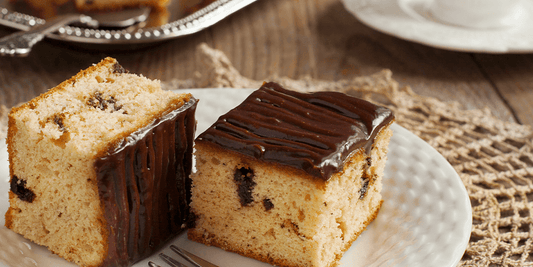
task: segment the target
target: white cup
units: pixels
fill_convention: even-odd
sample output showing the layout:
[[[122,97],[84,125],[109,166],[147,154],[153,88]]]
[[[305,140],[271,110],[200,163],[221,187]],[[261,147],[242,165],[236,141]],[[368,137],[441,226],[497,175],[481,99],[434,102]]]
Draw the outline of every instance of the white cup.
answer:
[[[433,0],[430,9],[432,16],[436,19],[445,23],[470,28],[485,29],[511,27],[516,26],[523,22],[527,15],[524,6],[524,0]]]

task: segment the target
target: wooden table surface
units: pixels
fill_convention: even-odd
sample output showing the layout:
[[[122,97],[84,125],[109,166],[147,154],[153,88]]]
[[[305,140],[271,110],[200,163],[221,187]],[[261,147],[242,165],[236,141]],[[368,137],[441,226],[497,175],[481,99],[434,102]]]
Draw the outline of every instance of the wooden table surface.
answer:
[[[261,81],[274,74],[297,79],[305,75],[324,80],[336,80],[371,74],[384,69],[392,70],[394,78],[403,86],[411,86],[418,94],[435,97],[444,101],[459,101],[466,109],[490,108],[497,118],[533,126],[533,54],[508,54],[498,55],[447,51],[402,40],[379,32],[364,25],[345,9],[339,0],[259,0],[212,27],[193,35],[168,41],[133,51],[85,51],[78,47],[56,42],[46,41],[37,45],[29,57],[23,58],[0,57],[0,104],[10,107],[20,102],[29,100],[106,56],[115,57],[130,71],[163,80],[191,78],[195,70],[195,47],[203,42],[224,52],[243,75]],[[0,38],[14,31],[0,26]]]

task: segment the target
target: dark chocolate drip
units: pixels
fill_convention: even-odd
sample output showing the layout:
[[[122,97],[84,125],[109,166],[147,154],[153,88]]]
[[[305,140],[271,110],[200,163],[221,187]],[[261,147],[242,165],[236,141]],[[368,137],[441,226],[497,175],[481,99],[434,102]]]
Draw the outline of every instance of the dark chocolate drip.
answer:
[[[129,213],[127,218],[129,219],[128,239],[127,248],[128,255],[134,255],[138,239],[136,234],[138,225],[139,219],[139,213],[138,215],[140,198],[139,192],[135,178],[135,153],[136,147],[141,145],[142,139],[137,146],[130,146],[124,150],[126,152],[125,161],[125,176],[127,188],[126,189],[126,193],[128,201]]]
[[[339,92],[320,92],[307,94],[287,90],[275,83],[267,83],[251,94],[242,104],[221,117],[207,130],[198,137],[197,142],[210,142],[222,147],[257,159],[293,167],[303,170],[312,176],[326,180],[335,172],[342,170],[346,158],[355,150],[364,149],[366,153],[370,153],[375,137],[383,127],[389,124],[394,118],[391,110],[360,99],[354,98]]]
[[[154,178],[151,171],[148,166],[150,155],[148,155],[150,140],[153,136],[149,134],[146,137],[136,149],[134,154],[135,160],[134,166],[135,180],[139,195],[138,218],[147,218],[144,220],[139,220],[138,227],[137,226],[138,236],[137,249],[141,255],[147,252],[147,245],[149,242],[149,231],[148,226],[151,225],[152,217],[151,209],[146,207],[151,207],[151,202],[152,198],[145,192],[151,192],[154,190],[153,185]]]
[[[161,248],[165,243],[183,230],[182,225],[186,224],[190,216],[188,205],[191,193],[187,193],[191,186],[190,175],[192,163],[192,147],[195,129],[195,120],[194,115],[197,102],[194,98],[183,106],[173,111],[144,128],[132,134],[118,147],[95,163],[95,167],[98,178],[98,186],[101,201],[105,207],[105,212],[104,216],[107,224],[109,248],[107,258],[102,266],[129,266]]]
[[[364,175],[361,179],[361,183],[362,185],[359,191],[359,199],[364,199],[368,190],[370,180],[365,176]]]
[[[102,160],[96,163],[99,193],[101,202],[106,206],[106,213],[104,214],[106,221],[108,235],[114,238],[108,238],[108,254],[103,266],[116,265],[128,265],[128,260],[119,252],[127,251],[127,244],[123,240],[127,239],[126,233],[128,228],[129,221],[122,218],[129,218],[129,209],[126,191],[127,191],[126,183],[125,164],[125,153],[115,154],[112,160]]]

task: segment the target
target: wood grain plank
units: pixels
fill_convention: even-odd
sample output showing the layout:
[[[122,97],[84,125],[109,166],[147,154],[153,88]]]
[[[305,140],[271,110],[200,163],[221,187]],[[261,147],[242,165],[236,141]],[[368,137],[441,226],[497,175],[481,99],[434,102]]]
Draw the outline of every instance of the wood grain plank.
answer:
[[[231,59],[233,65],[240,70],[242,74],[249,77],[249,76],[253,75],[253,66],[248,65],[251,60],[253,65],[254,61],[254,55],[250,49],[250,44],[243,40],[250,40],[251,36],[250,31],[249,19],[250,7],[247,7],[238,14],[233,15],[211,28],[206,30],[211,32],[213,37],[213,47],[222,51]]]
[[[253,16],[261,12],[260,5],[251,5],[248,13],[246,9],[243,13],[247,13],[246,14],[249,20],[254,22],[249,24],[251,32],[250,41],[254,56],[249,62],[252,62],[253,66],[248,67],[253,67],[253,73],[251,73],[251,77],[258,77],[264,75],[269,72],[268,68],[269,52],[268,38],[269,40],[268,29],[264,26],[268,23],[265,15],[257,16]],[[267,0],[262,2],[268,2]]]
[[[46,41],[35,47],[35,51],[27,58],[3,58],[0,62],[0,102],[9,106],[32,98],[106,56],[116,57],[125,67],[136,73],[141,73],[147,77],[165,80],[192,78],[196,69],[195,49],[197,45],[203,42],[226,53],[234,65],[244,76],[259,80],[275,75],[297,78],[308,75],[314,78],[329,80],[349,79],[361,75],[369,75],[385,68],[393,70],[394,77],[403,86],[411,86],[415,92],[447,101],[457,101],[468,109],[488,107],[502,120],[512,121],[516,118],[524,123],[533,125],[527,114],[531,113],[529,102],[533,96],[531,78],[527,75],[531,70],[531,57],[525,59],[512,55],[503,55],[496,57],[446,51],[409,42],[383,34],[364,25],[345,9],[339,0],[267,0],[254,3],[210,28],[196,34],[133,50],[114,51],[110,50],[99,51],[57,42]],[[0,36],[7,34],[8,30],[0,29]]]
[[[280,18],[278,6],[272,1],[259,1],[208,30],[213,32],[214,40],[214,48],[220,50],[226,54],[232,62],[234,67],[240,71],[246,77],[257,79],[264,79],[270,75],[278,73],[284,62],[281,58],[287,50],[283,50],[284,40],[283,42],[285,28],[280,27]]]
[[[316,77],[318,75],[316,58],[317,52],[315,47],[316,43],[316,39],[313,36],[312,28],[310,22],[315,20],[314,14],[309,12],[313,12],[311,2],[301,1],[293,1],[294,7],[293,11],[294,11],[295,26],[298,38],[297,37],[298,49],[298,78],[307,75]]]
[[[321,10],[319,16],[314,35],[318,37],[318,59],[319,79],[341,79],[374,73],[384,68],[392,70],[395,79],[405,86],[411,86],[414,91],[422,95],[435,97],[444,101],[457,101],[468,109],[489,107],[497,117],[507,121],[513,121],[514,117],[496,90],[480,70],[471,54],[447,51],[426,46],[402,40],[376,31],[364,25],[358,21],[337,1],[319,1]]]
[[[296,78],[298,71],[298,51],[299,47],[297,42],[299,37],[296,28],[294,14],[294,1],[275,1],[275,8],[278,14],[277,19],[278,27],[281,31],[280,34],[282,46],[280,51],[281,53],[281,62],[279,70],[279,74],[287,77]]]
[[[276,26],[278,22],[277,17],[277,11],[275,8],[275,3],[272,1],[262,1],[262,4],[266,5],[264,9],[265,24],[261,25],[266,30],[265,43],[266,48],[268,53],[265,59],[266,63],[266,71],[263,73],[257,73],[255,79],[264,79],[267,77],[274,75],[279,75],[279,71],[280,67],[283,63],[281,57],[282,42],[282,38],[281,29]]]
[[[512,111],[516,119],[522,124],[533,125],[533,55],[495,55],[482,54],[474,56],[479,63],[480,67],[486,74],[489,80],[494,84],[501,96]]]

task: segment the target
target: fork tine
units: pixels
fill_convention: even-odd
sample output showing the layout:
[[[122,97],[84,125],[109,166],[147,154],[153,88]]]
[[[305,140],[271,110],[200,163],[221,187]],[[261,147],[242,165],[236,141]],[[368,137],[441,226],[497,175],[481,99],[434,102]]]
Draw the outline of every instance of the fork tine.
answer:
[[[172,245],[171,244],[170,249],[175,252],[190,263],[193,264],[194,267],[202,267],[205,265],[201,265],[187,254],[181,249],[174,245]],[[211,264],[208,266],[214,266],[214,265],[208,262],[205,263]]]
[[[161,259],[167,263],[168,264],[172,266],[170,267],[187,267],[176,260],[162,253],[159,254],[159,255]]]

